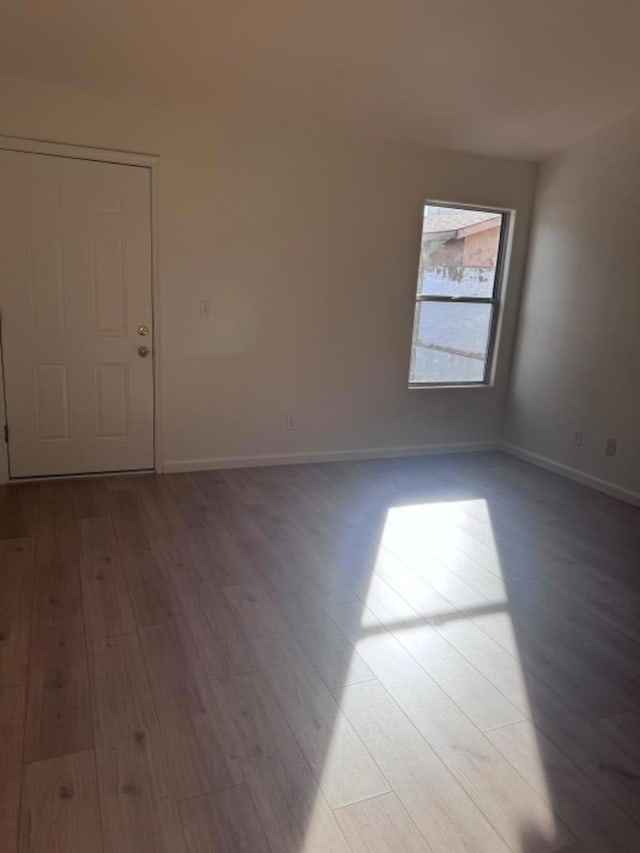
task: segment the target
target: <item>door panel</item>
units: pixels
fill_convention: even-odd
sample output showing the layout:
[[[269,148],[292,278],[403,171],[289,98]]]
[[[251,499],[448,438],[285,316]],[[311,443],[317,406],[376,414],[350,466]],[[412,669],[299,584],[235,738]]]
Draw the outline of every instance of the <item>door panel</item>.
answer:
[[[126,363],[120,364],[97,364],[94,369],[94,390],[96,410],[96,437],[102,439],[118,438],[127,440],[129,433],[128,427],[129,419],[129,369]]]
[[[90,246],[91,258],[91,273],[93,308],[94,336],[123,336],[127,333],[126,312],[126,288],[123,245],[121,240],[113,241],[93,239]]]
[[[77,160],[68,158],[0,151],[0,302],[11,477],[20,477],[153,468],[153,357],[140,358],[136,349],[141,345],[152,347],[153,337],[139,337],[138,325],[152,326],[151,283],[150,182],[147,168]]]
[[[65,332],[65,306],[62,237],[58,234],[44,234],[35,232],[28,235],[27,252],[28,277],[30,288],[32,331],[37,332]]]
[[[37,439],[41,442],[70,440],[69,418],[68,366],[64,364],[42,363],[34,365],[34,387],[35,393],[36,431]]]

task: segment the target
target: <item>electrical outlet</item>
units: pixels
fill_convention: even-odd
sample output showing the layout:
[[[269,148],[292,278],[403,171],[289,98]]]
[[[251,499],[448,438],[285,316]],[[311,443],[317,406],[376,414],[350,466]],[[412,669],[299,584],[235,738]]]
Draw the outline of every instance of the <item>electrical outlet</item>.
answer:
[[[210,300],[206,299],[202,299],[200,302],[200,317],[203,319],[209,319],[210,315]]]
[[[606,444],[605,452],[607,456],[615,456],[617,451],[617,443],[616,439],[608,438]]]
[[[295,430],[296,428],[296,420],[294,415],[290,414],[289,413],[286,417],[286,428],[289,430]]]
[[[575,430],[573,436],[573,445],[578,447],[582,446],[583,442],[583,430]]]

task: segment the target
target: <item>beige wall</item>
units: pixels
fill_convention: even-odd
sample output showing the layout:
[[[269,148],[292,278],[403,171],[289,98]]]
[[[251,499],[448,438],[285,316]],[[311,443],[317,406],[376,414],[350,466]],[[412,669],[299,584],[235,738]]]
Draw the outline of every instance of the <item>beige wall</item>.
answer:
[[[640,495],[640,112],[545,162],[540,171],[526,284],[507,422],[507,439],[517,446]],[[618,454],[613,459],[603,454],[607,437],[618,439]],[[572,447],[573,430],[584,429],[584,445]]]
[[[162,160],[161,233],[163,460],[188,465],[197,460],[481,442],[499,439],[535,173],[533,165],[343,137],[335,133],[277,127],[213,109],[180,110],[156,103],[113,99],[103,94],[8,79],[0,81],[0,133],[159,154]],[[495,389],[407,391],[410,338],[423,202],[428,197],[518,210]],[[199,300],[211,299],[211,320],[199,319]],[[285,414],[295,414],[297,430],[285,430]]]

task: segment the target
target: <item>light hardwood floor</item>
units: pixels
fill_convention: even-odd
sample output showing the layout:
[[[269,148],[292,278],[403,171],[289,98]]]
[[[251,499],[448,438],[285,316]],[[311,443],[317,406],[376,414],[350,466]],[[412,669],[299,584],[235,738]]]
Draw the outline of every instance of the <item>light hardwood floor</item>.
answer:
[[[0,490],[0,853],[349,853],[508,853],[640,851],[640,510],[497,453],[11,485]]]

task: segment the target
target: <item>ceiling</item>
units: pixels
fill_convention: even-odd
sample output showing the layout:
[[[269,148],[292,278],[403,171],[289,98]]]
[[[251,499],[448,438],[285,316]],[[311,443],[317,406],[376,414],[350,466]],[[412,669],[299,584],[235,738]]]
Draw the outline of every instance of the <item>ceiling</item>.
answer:
[[[275,115],[422,144],[525,159],[539,159],[570,144],[640,106],[640,3],[633,0],[431,0],[110,0],[3,0],[0,16],[0,74],[100,87],[112,91],[210,107],[266,110]]]

